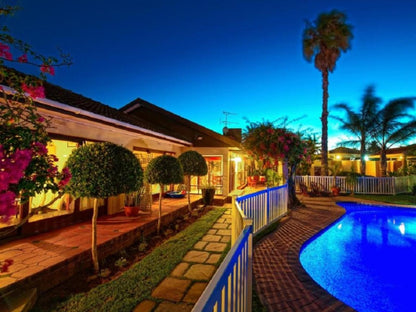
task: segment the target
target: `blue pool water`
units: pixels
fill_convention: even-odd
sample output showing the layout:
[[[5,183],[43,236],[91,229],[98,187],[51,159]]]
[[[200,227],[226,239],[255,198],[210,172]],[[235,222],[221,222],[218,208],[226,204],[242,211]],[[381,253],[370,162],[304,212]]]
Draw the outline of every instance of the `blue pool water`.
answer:
[[[303,267],[313,279],[331,294],[355,309],[362,312],[367,311],[416,311],[416,209],[358,204],[354,203],[337,203],[346,209],[347,213],[339,220],[331,226],[307,242],[302,248],[300,255],[300,261]]]

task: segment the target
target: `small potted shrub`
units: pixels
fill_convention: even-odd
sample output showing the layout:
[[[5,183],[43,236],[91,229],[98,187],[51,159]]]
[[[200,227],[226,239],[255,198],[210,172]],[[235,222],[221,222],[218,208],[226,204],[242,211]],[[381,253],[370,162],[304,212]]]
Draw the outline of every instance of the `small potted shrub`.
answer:
[[[340,192],[340,187],[337,185],[333,185],[331,188],[332,194],[335,196],[339,196]]]
[[[145,189],[146,188],[142,187],[137,191],[135,191],[128,193],[125,194],[124,203],[124,209],[125,215],[129,217],[133,217],[138,216],[142,199],[144,195]]]
[[[211,180],[211,175],[212,169],[214,165],[213,162],[208,162],[208,184],[201,187],[202,197],[202,201],[203,199],[204,206],[212,205],[214,199],[215,193],[215,186],[213,186],[210,184]]]

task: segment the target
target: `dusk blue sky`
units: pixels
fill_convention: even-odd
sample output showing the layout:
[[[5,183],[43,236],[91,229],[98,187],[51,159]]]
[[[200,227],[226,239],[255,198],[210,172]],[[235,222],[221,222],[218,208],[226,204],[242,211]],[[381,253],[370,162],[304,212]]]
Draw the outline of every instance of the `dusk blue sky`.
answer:
[[[385,102],[393,98],[416,95],[415,83],[416,63],[416,1],[408,0],[273,0],[169,0],[91,1],[21,0],[16,3],[23,8],[7,22],[13,35],[30,43],[35,50],[47,55],[57,55],[57,46],[71,55],[74,63],[69,67],[58,68],[49,81],[113,107],[119,108],[139,97],[172,112],[221,133],[226,111],[234,114],[228,116],[229,127],[246,127],[245,117],[251,121],[272,120],[286,116],[292,119],[303,117],[292,126],[312,127],[319,135],[321,126],[320,118],[322,103],[321,73],[302,57],[302,34],[306,20],[315,20],[319,13],[335,9],[345,12],[353,29],[352,48],[338,60],[334,73],[330,74],[329,105],[345,102],[353,106],[359,106],[365,87],[375,84],[376,92]],[[340,138],[336,122],[330,119],[330,147]]]

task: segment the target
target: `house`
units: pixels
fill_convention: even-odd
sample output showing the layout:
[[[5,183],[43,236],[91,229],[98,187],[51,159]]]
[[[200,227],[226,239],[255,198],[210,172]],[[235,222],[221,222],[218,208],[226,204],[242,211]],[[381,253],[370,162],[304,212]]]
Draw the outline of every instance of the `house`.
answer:
[[[416,144],[406,146],[391,148],[387,151],[387,172],[398,173],[404,166],[416,168]],[[338,147],[328,152],[329,168],[333,167],[336,163],[340,164],[340,171],[348,172],[352,171],[356,172],[360,172],[360,150],[343,147]],[[377,153],[373,154],[369,154],[366,163],[366,175],[377,177],[381,176],[380,159],[380,155]],[[321,168],[320,159],[316,159],[312,167],[311,172],[314,175],[320,175]]]
[[[210,130],[147,102],[142,100],[137,100],[127,105],[121,111],[61,87],[48,83],[44,83],[45,93],[46,98],[36,99],[36,105],[40,114],[51,121],[48,132],[52,142],[48,147],[49,153],[54,154],[59,158],[58,166],[61,170],[72,150],[83,144],[105,141],[122,145],[133,151],[141,161],[143,168],[152,158],[165,154],[176,156],[187,150],[192,149],[196,150],[203,154],[211,166],[211,182],[216,186],[218,194],[226,195],[240,183],[244,177],[244,165],[238,161],[241,150],[239,142]],[[30,217],[29,221],[19,228],[11,232],[13,224],[0,225],[0,232],[10,232],[8,236],[23,235],[28,235],[47,231],[90,219],[92,212],[92,200],[85,198],[74,200],[67,194],[46,209]],[[100,202],[99,215],[109,215],[120,212],[123,206],[122,197],[115,197]],[[28,216],[32,210],[44,203],[51,194],[44,194],[33,197],[20,211],[20,219]],[[193,179],[191,191],[197,193],[201,184],[207,182],[205,178]],[[158,186],[153,186],[152,193],[160,193]],[[7,86],[3,86],[3,92],[13,92]]]
[[[191,143],[193,150],[197,151],[204,156],[207,161],[210,172],[210,180],[208,181],[208,177],[202,178],[193,177],[191,184],[191,191],[198,192],[200,186],[208,183],[216,187],[216,194],[226,195],[234,189],[246,181],[246,177],[243,159],[245,154],[242,152],[241,143],[241,130],[231,129],[226,135],[222,135],[193,122],[161,108],[142,99],[138,98],[120,109],[125,114],[141,123],[142,122],[154,125],[164,134],[173,136]],[[141,161],[145,156],[146,150],[135,147],[135,151],[139,152]]]

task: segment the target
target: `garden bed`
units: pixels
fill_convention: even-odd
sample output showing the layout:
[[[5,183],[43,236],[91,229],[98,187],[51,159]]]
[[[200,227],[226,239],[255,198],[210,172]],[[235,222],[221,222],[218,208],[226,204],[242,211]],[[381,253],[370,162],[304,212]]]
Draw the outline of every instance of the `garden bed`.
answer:
[[[131,311],[141,301],[150,297],[152,289],[158,285],[182,259],[186,253],[208,230],[223,213],[225,209],[215,209],[207,211],[202,217],[191,217],[187,219],[178,220],[160,236],[154,236],[139,239],[136,243],[123,251],[102,261],[102,267],[107,268],[108,276],[94,278],[90,271],[81,272],[64,283],[42,295],[32,311]]]

